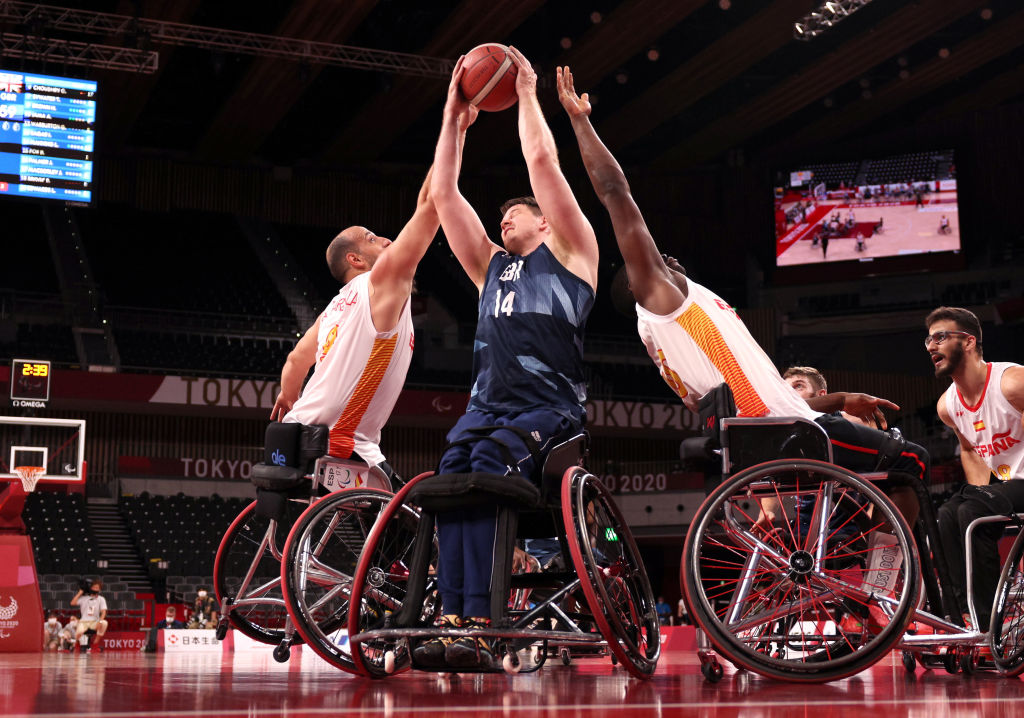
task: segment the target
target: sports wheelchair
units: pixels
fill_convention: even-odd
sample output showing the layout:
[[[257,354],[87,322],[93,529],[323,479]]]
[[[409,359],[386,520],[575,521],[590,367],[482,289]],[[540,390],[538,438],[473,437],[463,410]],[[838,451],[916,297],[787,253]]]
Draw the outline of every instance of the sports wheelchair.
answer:
[[[660,654],[660,631],[653,595],[638,549],[623,518],[603,483],[581,467],[586,438],[581,434],[551,449],[542,468],[540,486],[518,475],[422,473],[404,486],[383,510],[367,539],[352,578],[350,604],[359,610],[347,610],[348,636],[353,666],[360,674],[379,678],[417,667],[412,649],[419,641],[441,636],[472,636],[496,640],[495,655],[502,657],[502,669],[510,673],[539,670],[551,650],[569,646],[604,647],[636,677],[652,676]],[[437,512],[488,504],[498,505],[498,520],[491,600],[492,628],[442,628],[435,625],[440,609],[436,575],[437,555],[434,527]],[[513,549],[518,538],[558,536],[564,566],[576,569],[535,572],[513,571]],[[300,623],[299,631],[320,655],[330,660],[332,652]],[[326,513],[327,499],[310,509],[310,513]],[[304,579],[300,562],[296,560],[297,587]],[[345,568],[327,567],[340,575]],[[291,540],[299,541],[298,526]]]
[[[800,419],[739,419],[725,384],[702,399],[701,410],[709,435],[682,443],[683,458],[721,459],[723,482],[710,493],[687,533],[681,568],[682,589],[700,631],[698,655],[705,678],[715,683],[723,675],[714,648],[736,665],[771,677],[800,682],[823,682],[849,676],[872,665],[894,647],[902,647],[905,668],[942,664],[951,672],[976,670],[981,646],[990,645],[994,663],[1003,673],[1024,672],[1024,534],[1017,537],[1000,577],[989,634],[964,629],[950,596],[938,584],[949,586],[931,501],[926,488],[912,477],[882,472],[858,475],[832,464],[830,440],[818,424]],[[874,484],[882,481],[915,488],[921,513],[913,534],[892,502]],[[968,530],[968,543],[976,524],[1007,520],[1007,516],[979,518]],[[926,595],[930,610],[943,613],[941,617],[921,609]],[[977,616],[972,597],[968,600],[976,624]],[[782,457],[761,463],[767,455]],[[920,555],[917,546],[931,547]]]
[[[282,582],[282,564],[288,553],[287,538],[305,510],[326,496],[337,512],[346,507],[368,527],[374,522],[375,510],[387,503],[400,481],[387,464],[369,465],[356,455],[344,460],[327,455],[329,428],[325,426],[273,422],[266,430],[264,462],[253,467],[252,481],[257,488],[257,500],[246,507],[232,523],[221,541],[215,559],[213,581],[221,616],[216,631],[217,638],[223,640],[230,625],[256,641],[276,645],[272,656],[279,662],[288,661],[291,646],[302,642],[302,633],[296,634]],[[357,557],[362,547],[363,536],[349,535],[350,549]]]

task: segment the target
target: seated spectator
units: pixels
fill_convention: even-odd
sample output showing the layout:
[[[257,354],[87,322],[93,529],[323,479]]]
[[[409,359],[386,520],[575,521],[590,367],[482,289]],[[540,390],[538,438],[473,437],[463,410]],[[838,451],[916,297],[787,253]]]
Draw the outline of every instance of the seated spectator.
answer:
[[[215,600],[209,595],[204,587],[199,587],[196,598],[193,604],[191,616],[186,628],[195,629],[212,629],[216,627],[218,618],[217,613],[217,608]]]
[[[60,648],[62,627],[58,620],[56,611],[50,610],[47,619],[43,626],[44,646],[44,650],[49,651],[55,651]]]
[[[168,606],[165,613],[165,618],[156,624],[156,629],[183,629],[186,627],[184,623],[177,619],[177,610],[175,606]]]
[[[658,596],[656,603],[656,610],[658,614],[660,625],[669,625],[671,617],[671,607],[665,600],[663,596]]]
[[[72,615],[69,619],[67,624],[63,627],[59,634],[59,643],[58,650],[63,651],[71,651],[77,636],[77,628],[78,618]]]

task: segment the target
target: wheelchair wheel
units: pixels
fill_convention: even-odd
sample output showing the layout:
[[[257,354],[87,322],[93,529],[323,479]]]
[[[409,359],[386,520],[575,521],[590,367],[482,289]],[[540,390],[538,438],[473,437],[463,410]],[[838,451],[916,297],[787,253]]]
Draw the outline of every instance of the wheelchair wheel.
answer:
[[[916,548],[905,521],[890,501],[870,483],[841,467],[813,460],[777,460],[750,467],[726,481],[708,497],[688,531],[682,559],[682,588],[699,624],[720,653],[737,665],[767,676],[798,682],[825,682],[854,674],[881,659],[900,638],[920,592],[920,570]],[[762,500],[776,502],[778,519],[758,526]]]
[[[1024,563],[1024,530],[1016,538],[1005,561],[997,587],[990,627],[990,644],[994,662],[1001,672],[1011,676],[1018,675],[1024,671]]]
[[[269,644],[277,644],[285,638],[285,627],[288,617],[281,589],[280,550],[291,526],[300,513],[309,505],[306,501],[286,501],[284,519],[271,530],[271,520],[256,515],[256,501],[246,507],[232,523],[222,539],[216,555],[213,574],[213,584],[219,607],[229,597],[232,601],[227,617],[231,625],[252,639]]]
[[[393,496],[389,492],[373,489],[349,489],[332,493],[307,509],[298,519],[285,544],[284,553],[285,560],[280,575],[284,591],[284,599],[297,631],[314,651],[331,664],[346,671],[354,672],[346,631],[352,578],[367,536],[382,509]]]
[[[359,606],[359,612],[349,611],[347,629],[349,635],[376,629],[397,627],[392,622],[393,615],[400,610],[405,599],[409,582],[409,567],[413,565],[413,555],[418,545],[417,535],[420,521],[419,511],[403,503],[409,492],[419,481],[432,475],[427,472],[412,479],[382,509],[365,542],[352,582],[351,603]],[[355,671],[370,677],[379,678],[406,670],[411,666],[410,641],[405,638],[386,638],[363,642],[353,647],[351,658]],[[413,625],[399,626],[403,628],[423,628],[432,626],[440,608],[434,580],[432,574],[427,580],[423,601]],[[437,567],[436,538],[429,550],[429,566]]]
[[[562,479],[562,510],[570,552],[595,623],[607,642],[612,656],[616,658],[636,677],[648,678],[654,673],[660,653],[660,626],[652,590],[638,549],[623,517],[603,483],[579,467],[570,467]]]

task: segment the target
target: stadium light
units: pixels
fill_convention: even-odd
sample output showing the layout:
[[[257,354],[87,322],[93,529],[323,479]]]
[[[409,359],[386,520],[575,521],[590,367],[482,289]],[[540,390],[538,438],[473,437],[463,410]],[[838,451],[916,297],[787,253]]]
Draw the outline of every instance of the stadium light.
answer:
[[[799,40],[808,41],[821,34],[861,8],[869,4],[873,0],[828,0],[794,23],[794,37]]]

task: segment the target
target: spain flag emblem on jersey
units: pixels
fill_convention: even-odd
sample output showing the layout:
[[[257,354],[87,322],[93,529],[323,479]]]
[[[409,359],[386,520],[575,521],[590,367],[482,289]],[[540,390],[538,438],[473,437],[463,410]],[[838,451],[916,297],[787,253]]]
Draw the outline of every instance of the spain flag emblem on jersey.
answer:
[[[978,420],[973,422],[973,426],[976,432],[982,432],[985,428],[985,424],[983,420]]]

